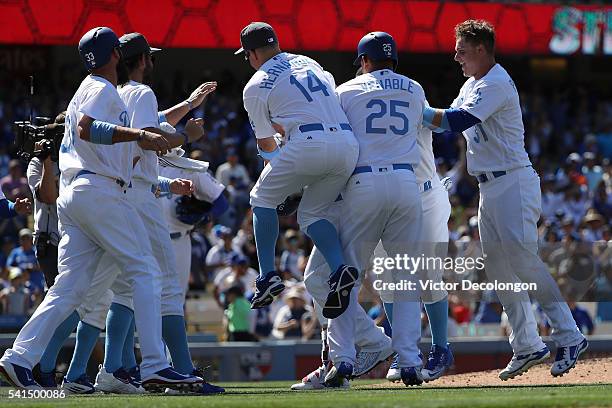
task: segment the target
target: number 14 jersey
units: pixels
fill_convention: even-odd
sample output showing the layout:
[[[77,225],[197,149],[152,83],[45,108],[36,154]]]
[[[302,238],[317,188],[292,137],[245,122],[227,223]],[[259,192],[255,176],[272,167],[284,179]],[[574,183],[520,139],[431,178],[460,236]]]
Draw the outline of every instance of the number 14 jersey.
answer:
[[[349,122],[335,95],[335,82],[333,76],[322,68],[318,63],[309,57],[282,52],[265,62],[245,86],[243,93],[243,101],[253,129],[257,138],[264,138],[272,136],[277,132],[271,124],[281,125],[287,136],[299,125],[316,123],[332,125]]]

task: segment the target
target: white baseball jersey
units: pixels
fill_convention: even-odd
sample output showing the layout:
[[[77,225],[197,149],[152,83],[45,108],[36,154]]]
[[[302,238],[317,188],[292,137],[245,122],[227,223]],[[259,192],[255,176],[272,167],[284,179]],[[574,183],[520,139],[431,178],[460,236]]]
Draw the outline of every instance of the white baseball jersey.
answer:
[[[212,177],[208,172],[198,172],[172,167],[160,166],[160,172],[163,177],[172,178],[183,178],[191,180],[194,184],[194,195],[197,199],[213,203],[222,193],[225,188],[225,186]],[[168,193],[163,193],[159,196],[163,203],[164,213],[170,232],[180,232],[192,229],[192,225],[183,223],[177,219],[176,214],[177,199],[181,197]]]
[[[484,76],[478,80],[473,77],[469,78],[461,88],[458,97],[452,102],[451,107],[463,109],[482,121],[462,133],[467,141],[467,168],[470,175],[477,175],[485,172],[500,171],[505,171],[527,166],[531,164],[524,145],[524,130],[518,92],[514,83],[505,69],[497,64]]]
[[[60,186],[64,187],[69,184],[79,171],[86,170],[97,174],[127,181],[131,180],[133,152],[137,143],[118,143],[111,145],[94,144],[81,139],[78,132],[78,124],[81,118],[86,115],[96,120],[122,126],[128,126],[129,120],[126,107],[113,84],[100,76],[88,75],[82,82],[69,104],[66,114],[65,131],[60,150],[59,161],[61,176]]]
[[[244,107],[248,114],[253,129],[257,138],[266,138],[278,133],[272,126],[272,122],[282,126],[286,135],[290,134],[296,126],[303,124],[318,123],[326,123],[335,124],[348,122],[346,116],[333,95],[335,87],[335,82],[333,76],[327,72],[315,61],[309,57],[283,52],[270,59],[260,67],[244,88],[243,95]]]
[[[119,95],[127,107],[128,119],[131,127],[136,129],[155,128],[159,128],[158,111],[158,103],[155,94],[149,86],[134,81],[130,81],[118,89]],[[136,144],[134,155],[140,158],[134,169],[133,177],[141,179],[153,184],[157,184],[158,172],[158,162],[156,153],[152,151],[145,151]]]
[[[421,123],[421,119],[425,101],[424,91],[418,83],[389,69],[383,69],[359,76],[339,86],[336,91],[343,109],[346,112],[354,134],[359,143],[359,158],[356,166],[409,163],[414,166],[418,165],[420,158],[419,150],[417,146],[417,136]]]

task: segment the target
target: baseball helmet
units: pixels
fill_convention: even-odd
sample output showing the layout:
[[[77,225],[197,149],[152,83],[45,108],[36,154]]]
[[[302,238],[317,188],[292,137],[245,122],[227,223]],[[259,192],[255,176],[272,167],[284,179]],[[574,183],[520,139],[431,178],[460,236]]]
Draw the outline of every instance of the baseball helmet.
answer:
[[[78,50],[82,60],[88,70],[99,68],[103,66],[109,62],[113,51],[115,48],[119,48],[120,44],[117,35],[109,27],[96,27],[85,33],[79,42]]]
[[[390,59],[394,61],[397,66],[398,60],[397,47],[395,41],[391,35],[385,32],[370,32],[361,39],[358,44],[358,55],[354,63],[355,66],[359,66],[361,58],[365,55],[370,59],[374,61],[381,61]]]

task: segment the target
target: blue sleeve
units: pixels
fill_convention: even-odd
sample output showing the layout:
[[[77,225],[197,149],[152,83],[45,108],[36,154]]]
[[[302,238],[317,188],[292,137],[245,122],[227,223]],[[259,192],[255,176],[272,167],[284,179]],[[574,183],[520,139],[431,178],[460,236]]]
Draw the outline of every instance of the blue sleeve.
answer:
[[[0,219],[10,218],[14,217],[18,215],[15,210],[14,207],[15,204],[7,199],[1,199],[0,202]]]
[[[167,121],[166,117],[164,113],[160,111],[159,113],[158,111],[158,119],[159,123],[167,122]]]
[[[17,266],[16,258],[17,256],[17,248],[16,248],[12,250],[9,255],[6,262],[6,267]]]
[[[448,130],[455,132],[461,132],[473,126],[481,121],[477,118],[463,109],[449,108],[444,111],[439,129]],[[423,123],[427,126],[432,125],[432,122],[436,109],[427,107],[423,111]]]
[[[217,199],[213,202],[213,205],[211,209],[211,215],[216,218],[223,214],[229,207],[229,203],[222,192]]]
[[[445,123],[444,118],[447,119],[445,124],[449,124],[447,130],[450,130],[454,132],[461,132],[472,127],[476,124],[482,122],[478,118],[464,110],[460,109],[451,108],[445,110],[442,126],[444,127]]]

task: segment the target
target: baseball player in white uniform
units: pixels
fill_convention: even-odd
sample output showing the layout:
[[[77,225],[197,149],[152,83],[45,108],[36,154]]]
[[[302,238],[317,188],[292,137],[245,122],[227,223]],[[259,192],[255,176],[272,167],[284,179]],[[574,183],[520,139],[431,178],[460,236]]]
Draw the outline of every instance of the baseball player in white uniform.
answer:
[[[455,27],[456,43],[455,60],[461,65],[463,73],[468,78],[450,108],[445,110],[426,108],[423,119],[433,127],[462,132],[467,142],[467,167],[469,173],[478,179],[480,188],[479,229],[485,261],[485,270],[490,281],[535,283],[538,287],[532,294],[544,310],[553,327],[552,338],[558,346],[556,358],[550,370],[553,376],[563,375],[575,365],[579,356],[588,346],[587,340],[580,334],[569,309],[548,269],[537,254],[537,224],[541,211],[540,179],[532,166],[524,147],[524,131],[518,92],[506,70],[496,63],[494,53],[495,35],[493,27],[484,20],[468,20]],[[503,381],[522,374],[534,365],[542,363],[551,353],[539,336],[529,296],[527,292],[496,291],[508,316],[512,331],[509,339],[515,355],[499,376]]]
[[[201,378],[178,374],[167,363],[161,338],[161,329],[159,269],[151,253],[150,243],[144,238],[146,230],[134,207],[126,200],[126,189],[132,175],[135,141],[144,149],[164,152],[169,149],[168,141],[162,136],[143,130],[127,128],[128,117],[125,105],[116,91],[117,65],[121,57],[118,38],[110,28],[98,27],[86,32],[79,44],[80,55],[91,74],[85,78],[69,104],[66,116],[66,129],[60,152],[60,194],[57,201],[60,232],[62,236],[59,246],[59,274],[44,300],[16,338],[13,347],[7,350],[0,361],[0,374],[11,384],[19,388],[38,389],[39,385],[32,379],[31,369],[38,361],[57,326],[79,306],[88,291],[100,259],[106,253],[110,253],[120,265],[132,286],[136,323],[141,336],[141,347],[143,358],[141,366],[143,378],[188,384]]]
[[[183,310],[184,294],[174,272],[176,264],[168,230],[162,214],[162,205],[156,196],[160,191],[190,195],[192,186],[190,180],[159,178],[157,155],[137,150],[138,162],[134,169],[134,175],[127,193],[128,198],[135,206],[146,227],[154,255],[162,273],[161,280],[161,298],[162,336],[171,354],[174,369],[181,374],[197,376],[188,348]],[[159,129],[159,116],[166,116],[158,111],[157,99],[151,88],[140,82],[152,68],[151,54],[159,49],[151,48],[143,35],[138,33],[129,33],[120,38],[121,48],[128,70],[129,77],[120,78],[122,85],[119,89],[120,96],[127,106],[128,117],[132,127],[162,133],[172,147],[198,139],[203,133],[200,120],[188,120],[185,130],[186,134],[169,133]],[[107,326],[105,360],[96,379],[95,389],[107,392],[131,393],[136,391],[113,380],[117,371],[124,371],[138,381],[139,377],[138,368],[133,351],[133,304],[128,282],[120,276],[112,285],[114,296],[106,322]],[[118,275],[119,270],[111,258],[104,263],[107,269],[100,274],[107,278]],[[208,83],[197,98],[201,104],[207,94],[215,89],[215,83]],[[214,392],[214,386],[204,383],[201,388],[198,381],[196,390],[208,393]],[[108,309],[96,307],[98,313],[105,317]],[[107,286],[102,282],[96,290],[100,291]],[[96,302],[100,295],[98,291],[92,298]],[[175,115],[178,122],[183,115]],[[181,108],[177,106],[169,114]],[[160,382],[157,386],[166,386]],[[189,109],[182,109],[186,114]]]
[[[414,169],[419,164],[420,156],[417,140],[421,123],[421,115],[426,103],[423,89],[418,83],[394,72],[398,60],[395,42],[389,34],[382,32],[372,32],[363,37],[358,46],[358,57],[355,63],[361,66],[364,74],[341,85],[336,90],[342,107],[346,113],[360,146],[358,163],[342,195],[342,210],[343,220],[340,230],[341,241],[347,258],[363,272],[368,266],[379,240],[390,257],[416,254],[420,247],[422,216],[421,199]],[[393,303],[393,348],[398,354],[401,377],[406,385],[420,385],[423,380],[420,372],[422,364],[418,347],[420,336],[420,295],[417,272],[398,269],[387,275],[386,283],[412,281],[415,288],[404,291],[382,290],[386,300]],[[326,377],[327,382],[336,377],[348,378],[353,376],[356,353],[354,340],[367,332],[369,341],[383,345],[386,337],[372,322],[357,301],[358,288],[354,288],[347,312],[329,321],[328,338],[331,359],[335,365]],[[307,270],[305,276],[306,286],[315,299],[320,299],[320,277],[312,277],[318,270]],[[369,350],[369,344],[357,344]],[[321,263],[312,261],[310,267]]]
[[[421,235],[422,247],[422,253],[425,258],[443,259],[447,256],[449,239],[448,224],[451,208],[448,196],[448,190],[452,183],[448,177],[440,181],[436,169],[432,143],[432,131],[424,127],[419,131],[418,143],[421,160],[415,172],[421,194],[423,214],[423,226]],[[443,289],[426,289],[421,291],[421,297],[427,313],[432,339],[432,346],[428,357],[421,372],[426,382],[432,381],[440,377],[452,364],[454,359],[447,340],[448,322],[448,292]],[[434,266],[430,269],[424,268],[420,270],[420,281],[443,282],[443,269]],[[390,367],[386,377],[390,381],[397,381],[401,379],[396,356]],[[389,320],[393,321],[392,309],[389,304],[384,303],[385,311]]]
[[[159,158],[160,166],[160,173],[163,177],[188,179],[192,181],[194,190],[192,195],[197,199],[211,204],[208,213],[216,218],[223,214],[229,206],[224,194],[225,186],[215,179],[208,171],[208,163],[182,157],[185,152],[180,149],[173,149],[171,152]],[[163,206],[164,218],[168,228],[176,261],[176,274],[181,288],[183,303],[187,292],[191,267],[191,242],[190,233],[193,229],[195,224],[199,222],[208,214],[203,213],[179,215],[180,211],[178,197],[169,193],[163,193],[159,196]],[[171,131],[170,125],[163,122],[161,126]]]
[[[440,181],[436,172],[432,142],[432,131],[426,128],[421,128],[417,140],[421,158],[419,165],[414,169],[421,194],[423,213],[422,239],[424,256],[443,258],[447,255],[449,235],[447,225],[451,209],[447,190],[453,185],[448,177]],[[432,381],[440,377],[453,363],[453,355],[447,342],[448,304],[447,293],[445,289],[433,290],[426,289],[421,292],[422,300],[425,304],[432,336],[432,348],[421,372],[425,381]],[[359,350],[355,359],[353,377],[358,377],[366,373],[388,357],[384,339],[379,332],[373,331],[371,326],[375,326],[371,318],[360,310],[356,308],[354,341]],[[294,390],[310,390],[340,385],[338,381],[326,384],[324,380],[331,367],[328,363],[328,320],[318,317],[322,326],[322,365],[290,388]],[[314,285],[321,274],[314,271],[319,268],[327,268],[320,255],[312,255],[305,271],[308,277],[306,282],[309,289]],[[390,367],[386,377],[390,381],[395,382],[401,380],[397,354]],[[439,269],[421,271],[421,279],[442,282],[443,270]],[[342,231],[341,206],[339,201],[336,211],[336,224]],[[392,303],[384,303],[387,318],[392,322]],[[388,256],[379,242],[374,255],[380,257]],[[314,310],[319,310],[316,301]],[[347,380],[341,384],[348,385]]]
[[[241,32],[241,48],[236,53],[244,53],[245,59],[257,71],[244,88],[243,101],[256,137],[260,155],[267,163],[251,193],[254,228],[260,271],[251,307],[258,308],[268,305],[285,288],[275,266],[275,248],[278,235],[278,219],[276,208],[288,196],[306,186],[298,211],[298,221],[301,228],[310,236],[322,253],[331,268],[328,296],[323,305],[323,315],[329,318],[338,317],[348,306],[350,293],[358,274],[356,269],[346,264],[335,227],[324,217],[325,211],[337,197],[354,168],[358,155],[358,144],[353,135],[346,116],[334,94],[335,82],[332,75],[327,72],[315,61],[310,58],[281,51],[274,30],[267,23],[250,23]],[[284,135],[286,143],[280,150],[275,139],[276,134]]]

